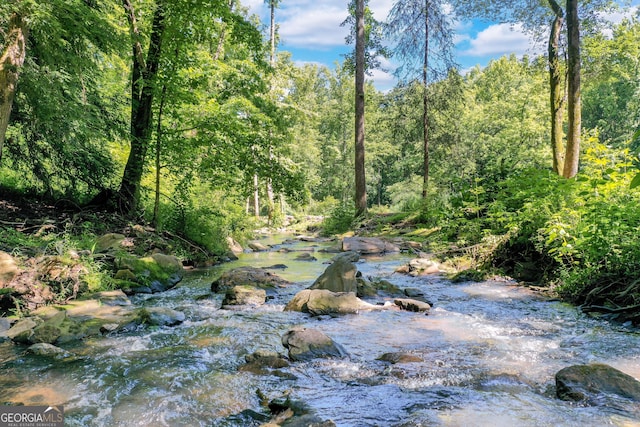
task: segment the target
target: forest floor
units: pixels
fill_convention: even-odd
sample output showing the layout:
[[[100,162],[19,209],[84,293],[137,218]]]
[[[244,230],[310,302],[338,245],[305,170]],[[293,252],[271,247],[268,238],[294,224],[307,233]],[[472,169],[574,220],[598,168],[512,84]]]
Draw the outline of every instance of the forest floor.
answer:
[[[119,286],[113,275],[117,258],[122,256],[143,257],[157,252],[189,259],[191,255],[209,259],[215,263],[215,256],[194,243],[168,232],[158,232],[139,218],[128,218],[93,207],[83,208],[66,202],[50,203],[45,200],[20,196],[2,195],[0,199],[0,312],[19,314],[46,304],[64,302],[87,293],[112,289]],[[118,253],[101,253],[97,248],[98,240],[105,235],[118,235],[125,244],[118,248]]]

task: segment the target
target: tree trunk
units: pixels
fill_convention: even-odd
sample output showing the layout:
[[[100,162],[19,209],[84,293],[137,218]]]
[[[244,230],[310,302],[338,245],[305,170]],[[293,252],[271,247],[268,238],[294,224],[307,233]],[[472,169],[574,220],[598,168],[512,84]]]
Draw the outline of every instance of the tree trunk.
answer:
[[[130,0],[123,0],[124,6],[128,16],[133,45],[132,95],[131,116],[131,148],[124,172],[119,192],[120,209],[125,214],[131,213],[137,208],[146,155],[152,132],[152,108],[155,88],[154,81],[158,71],[161,52],[161,45],[164,28],[164,12],[161,1],[157,2],[154,14],[146,63],[143,55],[139,37],[139,30]]]
[[[580,147],[581,127],[581,65],[580,42],[580,35],[578,11],[578,0],[567,0],[566,5],[567,21],[568,43],[568,124],[567,143],[565,161],[563,172],[564,178],[572,178],[576,176],[578,171]]]
[[[555,0],[548,0],[554,12],[555,16],[552,26],[548,44],[548,55],[550,86],[551,135],[551,144],[553,156],[553,171],[559,175],[562,175],[564,167],[563,120],[563,110],[564,88],[562,82],[562,72],[559,59],[559,41],[562,28],[564,24],[564,13],[562,9]]]
[[[275,68],[275,0],[270,0],[270,66]],[[272,181],[272,179],[269,175],[266,180],[266,187],[268,219],[268,223],[271,225],[274,217],[274,195]],[[270,143],[269,150],[269,162],[272,163],[274,158],[272,147]],[[271,131],[269,136],[270,140],[274,137]]]
[[[430,161],[429,154],[429,135],[428,128],[429,124],[428,109],[429,102],[428,93],[428,85],[429,33],[429,1],[425,0],[425,46],[423,62],[423,73],[422,77],[423,83],[423,161],[423,181],[422,196],[423,200],[426,200],[428,195],[429,171],[429,165]]]
[[[28,29],[26,20],[18,13],[13,13],[10,18],[8,30],[5,37],[6,43],[3,50],[0,53],[0,165],[1,163],[4,144],[14,98],[18,82],[20,69],[23,65],[26,54],[26,42],[28,35]]]
[[[259,202],[259,181],[258,174],[254,173],[253,177],[254,191],[254,215],[257,219],[260,215]]]
[[[356,30],[355,85],[355,184],[355,213],[356,217],[366,214],[367,206],[365,169],[365,87],[364,83],[365,51],[364,0],[356,0]]]
[[[270,3],[270,65],[273,67],[275,64],[275,6],[276,8],[275,0],[271,0]]]
[[[166,92],[167,88],[165,84],[162,89],[156,129],[156,146],[155,167],[156,171],[155,178],[155,196],[153,216],[152,223],[153,227],[157,228],[159,219],[160,191],[161,183],[161,171],[162,167],[161,162],[162,118],[166,97]]]

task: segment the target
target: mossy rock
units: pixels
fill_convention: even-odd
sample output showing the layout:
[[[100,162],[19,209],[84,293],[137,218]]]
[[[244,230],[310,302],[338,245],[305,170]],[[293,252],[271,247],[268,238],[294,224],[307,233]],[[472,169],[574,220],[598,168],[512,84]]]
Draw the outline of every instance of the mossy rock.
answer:
[[[35,344],[34,335],[34,329],[43,323],[42,319],[35,317],[28,317],[18,321],[6,332],[6,336],[12,340],[17,343],[26,344]]]
[[[124,283],[120,282],[122,288],[128,293],[142,293],[161,292],[169,289],[177,284],[182,278],[182,273],[183,269],[181,261],[177,257],[158,253],[149,256],[141,258],[126,255],[119,257],[116,261],[116,267],[119,272],[116,278],[117,282],[123,280]],[[131,273],[119,273],[127,270]]]
[[[96,242],[94,248],[94,252],[99,253],[107,252],[119,249],[121,248],[121,245],[125,238],[125,236],[121,234],[115,233],[109,233],[100,237]]]

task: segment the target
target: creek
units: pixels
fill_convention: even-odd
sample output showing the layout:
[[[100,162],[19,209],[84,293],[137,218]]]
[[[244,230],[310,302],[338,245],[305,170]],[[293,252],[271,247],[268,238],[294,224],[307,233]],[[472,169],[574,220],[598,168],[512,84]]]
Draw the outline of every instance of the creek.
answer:
[[[81,356],[72,361],[59,361],[25,354],[24,348],[8,343],[0,343],[0,402],[65,406],[66,426],[254,426],[261,424],[241,415],[248,409],[265,413],[259,394],[275,399],[285,393],[309,405],[321,419],[331,419],[339,426],[640,426],[640,406],[612,397],[596,407],[560,401],[554,395],[554,374],[568,365],[598,362],[610,365],[640,379],[640,334],[633,328],[589,317],[570,305],[540,297],[529,289],[507,281],[453,283],[439,275],[412,277],[393,273],[396,268],[410,259],[404,254],[365,258],[356,265],[365,277],[381,277],[402,288],[420,288],[433,306],[428,315],[403,311],[376,311],[338,317],[313,318],[306,314],[283,311],[284,306],[300,290],[309,286],[324,270],[331,255],[317,250],[332,243],[282,243],[283,235],[262,242],[275,245],[273,251],[240,255],[240,260],[204,270],[190,271],[176,288],[160,294],[134,296],[131,302],[141,306],[166,306],[186,313],[187,320],[178,326],[146,328],[89,339],[68,349]],[[345,348],[351,356],[344,359],[318,359],[261,375],[239,370],[246,355],[262,349],[286,353],[280,339],[290,328],[299,325],[321,330]],[[211,282],[225,270],[244,265],[260,267],[283,263],[289,268],[275,273],[295,284],[282,289],[258,309],[221,310],[222,295],[209,295]],[[377,360],[383,353],[403,351],[421,357],[421,362],[392,364]],[[318,261],[295,261],[298,252],[277,252],[281,248],[311,251]],[[385,299],[380,297],[366,300],[377,304]]]

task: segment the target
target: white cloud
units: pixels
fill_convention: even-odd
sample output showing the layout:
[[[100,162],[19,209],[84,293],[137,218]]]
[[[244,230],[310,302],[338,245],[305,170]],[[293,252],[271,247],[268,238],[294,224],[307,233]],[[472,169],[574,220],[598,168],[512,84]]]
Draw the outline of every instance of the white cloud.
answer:
[[[250,14],[256,14],[261,15],[261,12],[265,9],[265,5],[264,0],[241,0],[242,6],[243,6],[248,8]]]
[[[622,9],[622,10],[610,13],[601,13],[600,16],[601,18],[614,24],[618,24],[624,20],[631,18],[637,14],[640,6],[634,6],[627,9]]]
[[[611,13],[601,13],[600,17],[605,21],[611,22],[612,26],[621,23],[625,19],[629,19],[636,15],[640,11],[640,6],[635,6],[623,10]],[[613,28],[603,28],[602,32],[606,37],[611,38],[613,37]]]
[[[331,6],[309,2],[305,5],[291,6],[282,9],[278,23],[280,28],[279,32],[282,42],[287,45],[310,49],[317,48],[325,49],[329,47],[344,45],[349,28],[339,26],[347,16],[346,7]]]
[[[532,41],[529,36],[525,34],[521,24],[509,25],[511,24],[497,24],[490,26],[477,34],[475,38],[469,40],[470,47],[462,53],[471,56],[502,55],[513,53],[517,55],[522,55],[531,51],[532,45]]]
[[[349,29],[340,25],[348,16],[347,6],[348,2],[344,0],[289,0],[281,2],[276,12],[276,22],[279,27],[279,34],[283,44],[294,47],[325,50],[331,47],[344,46]],[[371,0],[370,7],[376,19],[385,20],[395,0]],[[243,5],[249,8],[250,13],[259,15],[264,20],[268,20],[268,7],[263,0],[244,0]]]
[[[377,89],[381,91],[385,92],[389,90],[395,86],[396,80],[394,76],[390,72],[379,70],[373,70],[371,76],[367,76],[367,81],[372,81]]]

